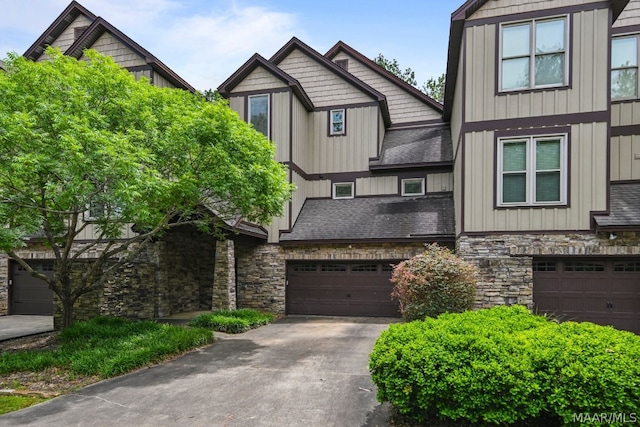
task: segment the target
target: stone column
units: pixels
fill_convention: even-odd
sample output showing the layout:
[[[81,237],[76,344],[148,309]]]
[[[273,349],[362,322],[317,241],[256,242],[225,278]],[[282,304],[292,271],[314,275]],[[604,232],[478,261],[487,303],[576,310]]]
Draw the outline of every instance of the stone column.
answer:
[[[235,263],[235,252],[234,243],[232,240],[216,241],[215,271],[213,288],[212,307],[213,310],[232,310],[236,309],[236,286]]]

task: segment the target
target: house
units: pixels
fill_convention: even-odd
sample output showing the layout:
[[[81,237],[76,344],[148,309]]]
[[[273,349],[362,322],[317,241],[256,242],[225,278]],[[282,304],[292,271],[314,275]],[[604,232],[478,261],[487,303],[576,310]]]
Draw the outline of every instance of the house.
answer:
[[[234,280],[233,265],[224,254],[228,244],[251,246],[266,241],[265,229],[239,220],[227,225],[235,231],[229,234],[229,243],[204,234],[193,228],[187,226],[170,231],[137,259],[103,289],[81,297],[76,304],[75,317],[79,320],[101,315],[114,315],[135,318],[156,318],[187,311],[208,310],[215,304],[227,302],[232,295],[214,293],[213,281]],[[73,0],[23,55],[30,60],[43,61],[48,59],[44,49],[48,46],[58,47],[64,54],[82,59],[84,49],[91,48],[111,57],[120,65],[138,78],[145,77],[158,87],[175,88],[196,92],[192,86],[152,54],[101,17],[97,16],[77,2]],[[56,306],[53,293],[43,281],[33,278],[17,263],[0,255],[0,314],[29,314],[52,315]],[[35,236],[28,246],[17,250],[18,255],[29,260],[31,266],[42,273],[53,274],[54,253]],[[95,230],[90,224],[77,239],[77,247],[96,239]],[[124,227],[123,237],[132,232],[131,227]],[[57,310],[56,322],[61,321]]]
[[[586,320],[640,333],[640,118],[636,113],[638,106],[638,44],[640,3],[636,0],[527,2],[507,0],[481,1],[468,1],[452,14],[443,118],[450,126],[454,150],[454,192],[456,215],[456,247],[458,255],[476,262],[482,271],[476,300],[480,307],[502,304],[523,304],[537,311],[565,319]]]
[[[267,227],[269,241],[254,250],[255,274],[238,265],[238,304],[244,307],[251,304],[241,297],[246,288],[260,286],[273,298],[281,300],[287,314],[386,316],[398,314],[397,306],[390,298],[392,264],[420,253],[426,242],[454,246],[452,149],[449,128],[442,120],[442,105],[382,68],[343,42],[339,42],[323,55],[294,37],[268,60],[256,53],[217,88],[236,112],[275,143],[277,160],[288,166],[290,180],[297,188],[283,215]]]

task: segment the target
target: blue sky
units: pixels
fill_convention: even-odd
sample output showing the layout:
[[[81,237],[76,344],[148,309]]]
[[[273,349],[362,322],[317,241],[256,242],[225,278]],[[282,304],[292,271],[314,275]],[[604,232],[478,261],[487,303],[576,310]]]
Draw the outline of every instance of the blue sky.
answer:
[[[464,1],[373,0],[365,1],[345,0],[341,1],[249,0],[79,0],[80,3],[95,14],[104,18],[148,50],[199,90],[215,88],[256,52],[268,59],[294,35],[322,54],[341,40],[371,59],[381,53],[387,58],[397,60],[403,69],[410,67],[414,70],[419,84],[446,71],[446,60],[450,15]],[[0,58],[10,51],[22,54],[68,5],[71,0],[3,0],[0,15]]]

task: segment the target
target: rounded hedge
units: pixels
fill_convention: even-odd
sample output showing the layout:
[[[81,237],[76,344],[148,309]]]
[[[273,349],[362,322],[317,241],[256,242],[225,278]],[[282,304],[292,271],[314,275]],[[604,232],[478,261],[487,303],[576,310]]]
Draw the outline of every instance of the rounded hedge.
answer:
[[[429,317],[434,317],[447,312],[461,312],[473,308],[477,272],[475,266],[468,263],[455,255],[452,251],[445,247],[441,247],[436,244],[427,245],[424,252],[408,260],[399,263],[394,269],[391,280],[394,286],[391,296],[399,301],[400,311],[406,321],[419,320]]]
[[[566,322],[559,324],[542,316],[532,315],[526,308],[519,306],[501,307],[455,314],[444,314],[435,319],[430,318],[405,324],[394,324],[379,337],[370,356],[369,367],[374,382],[378,388],[378,400],[391,402],[399,413],[419,421],[452,420],[489,425],[499,425],[529,422],[539,425],[574,425],[579,414],[637,414],[640,400],[640,337],[631,333],[589,323]]]

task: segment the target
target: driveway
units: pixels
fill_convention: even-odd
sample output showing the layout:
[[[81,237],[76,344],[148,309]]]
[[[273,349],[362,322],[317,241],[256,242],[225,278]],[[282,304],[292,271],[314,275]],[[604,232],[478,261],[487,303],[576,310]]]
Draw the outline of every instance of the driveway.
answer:
[[[306,317],[287,317],[273,324],[238,335],[224,335],[211,345],[164,364],[98,383],[78,391],[20,411],[0,416],[0,425],[75,426],[279,426],[387,426],[387,407],[377,403],[367,367],[368,357],[375,340],[393,319]]]
[[[11,315],[9,316],[0,316],[0,341],[52,331],[54,331],[53,316],[18,315]]]

